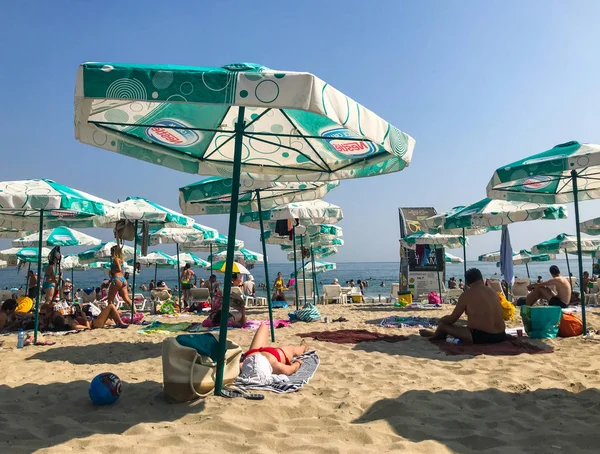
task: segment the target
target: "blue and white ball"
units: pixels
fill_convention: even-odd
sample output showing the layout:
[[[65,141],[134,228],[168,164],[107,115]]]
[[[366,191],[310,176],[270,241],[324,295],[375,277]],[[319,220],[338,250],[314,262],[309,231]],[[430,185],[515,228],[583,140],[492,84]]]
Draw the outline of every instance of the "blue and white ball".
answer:
[[[121,395],[122,389],[121,379],[113,373],[101,373],[92,380],[89,390],[89,395],[92,401],[96,405],[109,405],[115,403]]]

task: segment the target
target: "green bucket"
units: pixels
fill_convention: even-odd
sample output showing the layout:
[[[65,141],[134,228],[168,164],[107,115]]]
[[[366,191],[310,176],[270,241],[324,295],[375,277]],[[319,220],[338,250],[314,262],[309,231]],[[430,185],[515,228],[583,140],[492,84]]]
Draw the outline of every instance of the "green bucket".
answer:
[[[526,332],[530,338],[556,338],[558,333],[559,326],[562,315],[562,311],[560,307],[556,306],[527,306],[521,306],[520,313]]]

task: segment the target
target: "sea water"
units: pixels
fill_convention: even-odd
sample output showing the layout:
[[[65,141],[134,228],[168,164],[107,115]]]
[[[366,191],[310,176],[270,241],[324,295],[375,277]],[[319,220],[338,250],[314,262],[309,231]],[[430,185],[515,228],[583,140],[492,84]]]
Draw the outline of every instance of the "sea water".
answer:
[[[399,262],[343,262],[337,264],[337,270],[317,274],[317,281],[321,284],[331,284],[336,277],[343,287],[347,281],[353,279],[355,283],[359,280],[367,281],[369,285],[365,289],[365,294],[372,297],[389,296],[391,284],[399,282]],[[103,270],[94,269],[87,271],[75,271],[71,277],[71,271],[62,272],[64,278],[73,278],[74,288],[98,287],[107,276]],[[567,264],[564,258],[546,262],[529,263],[530,278],[535,281],[539,275],[545,280],[550,278],[549,267],[554,264],[559,267],[563,275],[567,276]],[[19,274],[15,268],[0,269],[0,289],[25,287],[26,278],[26,267]],[[467,268],[479,268],[485,278],[494,277],[501,279],[500,270],[495,263],[486,262],[468,261]],[[269,270],[270,283],[271,287],[278,272],[281,272],[286,283],[294,270],[293,263],[269,263]],[[173,269],[158,269],[156,275],[158,281],[165,281],[170,288],[174,288],[177,284],[177,271]],[[259,288],[259,284],[265,282],[263,263],[258,263],[250,270],[257,285],[257,293],[260,297],[267,293]],[[136,291],[139,292],[139,288],[144,282],[147,286],[156,274],[154,268],[143,268],[140,274],[136,275]],[[447,264],[446,271],[446,281],[451,277],[455,277],[457,281],[463,278],[464,273],[463,264]],[[515,268],[515,277],[527,277],[526,267],[518,264]],[[578,277],[577,259],[573,257],[569,262],[571,271],[574,276]],[[195,268],[198,279],[205,279],[209,278],[209,272],[203,269]],[[584,259],[584,270],[591,271],[592,264],[590,258]],[[223,274],[217,273],[218,279],[222,284]],[[306,279],[313,278],[307,274]],[[301,271],[298,278],[302,278]],[[131,277],[128,284],[132,284]]]

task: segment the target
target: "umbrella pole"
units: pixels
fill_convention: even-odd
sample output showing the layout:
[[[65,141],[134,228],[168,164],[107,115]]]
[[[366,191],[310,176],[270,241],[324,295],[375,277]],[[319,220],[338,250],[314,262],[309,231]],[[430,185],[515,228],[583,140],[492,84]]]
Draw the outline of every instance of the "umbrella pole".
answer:
[[[567,264],[568,273],[568,277],[570,280],[571,275],[571,271],[568,257],[567,250],[566,248],[565,251],[565,256]]]
[[[30,272],[31,268],[31,262],[29,262],[28,265],[28,270],[27,274],[26,283],[27,297],[29,293]]]
[[[275,342],[274,326],[273,319],[272,303],[271,299],[270,288],[270,283],[268,271],[268,263],[264,230],[264,226],[262,214],[262,208],[261,203],[260,190],[256,189],[256,193],[259,216],[261,238],[264,262],[264,267],[266,284],[267,300],[269,316],[271,335],[271,341]]]
[[[465,230],[464,226],[462,230],[463,242],[463,258],[464,278],[464,285],[466,288],[466,279],[467,265],[466,246],[466,241]]]
[[[178,291],[178,296],[179,312],[181,313],[182,309],[181,290],[181,279],[180,260],[179,247],[179,243],[176,243],[177,261],[177,269],[178,287],[177,285]]]
[[[311,253],[312,270],[313,284],[313,304],[317,305],[316,304],[317,299],[318,301],[318,293],[317,278],[315,266],[315,262],[314,257],[312,244],[310,249]]]
[[[157,283],[157,263],[155,263],[155,272],[154,277],[155,287]]]
[[[583,334],[586,335],[587,331],[585,309],[585,290],[583,287],[583,265],[581,245],[581,240],[580,223],[578,201],[577,172],[574,170],[571,171],[573,190],[574,200],[575,216],[578,256],[579,277],[580,297],[582,312]]]
[[[224,371],[225,359],[227,347],[228,316],[222,314],[229,314],[231,289],[232,287],[232,274],[234,258],[237,221],[241,166],[242,150],[243,142],[245,107],[241,106],[238,109],[238,116],[235,126],[235,138],[230,213],[228,232],[227,250],[224,288],[221,312],[221,317],[219,335],[219,347],[216,377],[215,384],[215,395],[220,395],[222,390]]]
[[[295,284],[294,282],[295,290],[295,296],[296,310],[300,309],[299,308],[299,295],[297,281],[298,279],[297,262],[296,239],[295,230],[295,224],[292,230],[293,242],[294,268]]]
[[[71,298],[73,302],[74,300],[74,296],[76,289],[75,291],[74,278],[74,268],[71,268],[71,286],[72,284],[71,293]]]
[[[528,267],[528,263],[526,261],[525,263],[526,269],[528,278],[530,279],[530,272]]]
[[[303,250],[304,249],[303,244],[303,236],[300,237],[301,249],[301,261],[302,267],[303,287],[304,303],[307,304],[306,290],[305,273],[305,264]]]
[[[213,264],[213,251],[212,244],[211,242],[209,246],[210,250],[210,268],[211,276],[213,272],[212,268]]]
[[[42,251],[43,231],[43,227],[44,211],[43,208],[40,212],[39,230],[38,245],[38,267],[37,290],[37,294],[35,310],[34,345],[37,341],[37,337],[39,325],[39,317],[40,295],[41,286],[40,284],[42,269],[42,256],[41,258]]]
[[[132,294],[130,295],[131,301],[131,317],[130,324],[134,324],[135,306],[135,288],[136,282],[137,260],[137,250],[138,228],[138,220],[135,220],[135,224],[134,249],[133,272],[132,287]]]
[[[436,251],[436,265],[437,277],[439,294],[440,300],[443,304],[442,295],[441,282],[440,277],[439,264],[437,263],[438,259],[437,248]]]

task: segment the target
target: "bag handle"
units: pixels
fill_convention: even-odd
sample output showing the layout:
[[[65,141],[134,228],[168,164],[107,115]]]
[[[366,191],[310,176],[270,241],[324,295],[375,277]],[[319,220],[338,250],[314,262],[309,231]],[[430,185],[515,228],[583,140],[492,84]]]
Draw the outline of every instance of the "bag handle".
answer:
[[[194,359],[191,364],[190,373],[190,379],[189,383],[192,391],[197,397],[206,397],[214,391],[215,385],[206,393],[202,394],[197,392],[194,386],[194,367],[196,363],[200,364],[213,369],[216,367],[216,363],[209,357],[199,355],[196,351],[196,355]]]

